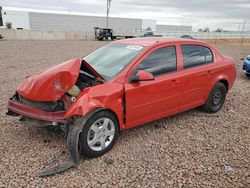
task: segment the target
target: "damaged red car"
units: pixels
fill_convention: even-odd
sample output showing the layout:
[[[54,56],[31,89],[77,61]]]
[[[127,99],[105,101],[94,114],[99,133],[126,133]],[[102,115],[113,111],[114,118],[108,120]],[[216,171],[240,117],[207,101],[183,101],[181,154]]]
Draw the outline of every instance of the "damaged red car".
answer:
[[[26,77],[21,84],[17,87],[16,92],[10,99],[8,103],[8,115],[19,116],[32,125],[40,127],[53,126],[60,127],[67,135],[67,144],[71,158],[66,164],[45,171],[40,175],[48,175],[62,171],[78,164],[80,154],[90,157],[96,157],[102,155],[112,148],[118,138],[119,132],[155,120],[200,106],[208,113],[218,112],[223,105],[228,91],[233,85],[236,75],[235,63],[233,59],[222,55],[213,47],[206,43],[200,41],[184,39],[139,38],[112,42],[101,47],[81,59],[75,59],[53,67],[45,71]]]

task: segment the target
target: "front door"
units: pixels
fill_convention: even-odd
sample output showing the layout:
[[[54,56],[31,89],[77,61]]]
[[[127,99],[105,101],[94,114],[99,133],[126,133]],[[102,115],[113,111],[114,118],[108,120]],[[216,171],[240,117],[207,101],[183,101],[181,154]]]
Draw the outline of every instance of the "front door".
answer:
[[[155,76],[155,80],[149,81],[141,81],[134,83],[125,83],[125,89],[126,111],[126,124],[127,128],[133,127],[137,125],[164,117],[168,115],[177,113],[179,110],[179,103],[181,91],[179,77],[178,78],[177,65],[176,50],[175,46],[167,46],[165,47],[157,48],[151,53],[143,60],[139,64],[134,70],[135,74],[137,70],[144,70],[150,72]]]

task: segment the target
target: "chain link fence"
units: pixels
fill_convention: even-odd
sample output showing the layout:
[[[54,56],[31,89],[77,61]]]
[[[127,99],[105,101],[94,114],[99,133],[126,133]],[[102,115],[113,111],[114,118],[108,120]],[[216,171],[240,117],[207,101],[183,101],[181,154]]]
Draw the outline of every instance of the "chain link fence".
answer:
[[[177,31],[179,32],[171,32],[157,33],[154,34],[158,35],[162,35],[164,37],[174,37],[174,38],[183,36],[184,35],[189,35],[197,39],[230,39],[234,39],[249,38],[250,40],[250,32],[184,32],[186,31],[181,32]]]

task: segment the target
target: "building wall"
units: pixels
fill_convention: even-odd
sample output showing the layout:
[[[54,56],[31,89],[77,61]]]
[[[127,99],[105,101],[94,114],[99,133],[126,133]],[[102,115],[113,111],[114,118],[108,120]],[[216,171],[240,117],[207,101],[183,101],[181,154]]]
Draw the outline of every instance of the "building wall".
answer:
[[[192,31],[192,26],[185,26],[179,25],[181,26],[175,25],[156,25],[156,32],[159,33],[163,33],[175,31],[184,31],[188,32]]]
[[[67,14],[46,13],[36,12],[27,12],[14,9],[10,7],[2,7],[2,16],[3,26],[7,22],[11,22],[14,29],[15,28],[22,28],[27,30],[40,31],[66,32],[75,32],[81,39],[85,38],[86,39],[94,38],[94,27],[106,27],[106,17],[94,16],[75,15]],[[156,20],[138,19],[124,18],[120,18],[111,17],[109,20],[109,27],[114,29],[114,35],[131,36],[140,36],[147,27],[151,27],[152,31],[156,34],[163,34],[167,32],[172,32],[183,31],[185,32],[192,31],[192,26],[185,26],[163,25],[157,25]]]
[[[60,31],[79,31],[83,32],[87,34],[94,34],[94,27],[106,27],[106,18],[104,17],[91,16],[69,15],[57,14],[39,13],[31,12],[29,13],[30,25],[30,29],[33,30],[37,30]],[[141,29],[142,25],[142,20],[140,19],[117,18],[116,18],[110,18],[109,21],[109,28],[113,28],[115,35],[134,35],[134,33],[137,29]]]
[[[30,29],[29,17],[29,13],[27,12],[16,11],[10,10],[4,10],[4,7],[2,10],[2,20],[4,27],[6,22],[11,22],[12,24],[12,28],[17,28]]]
[[[27,30],[5,29],[0,28],[0,33],[3,37],[4,35],[4,40],[83,40],[87,39],[82,34],[82,32],[73,32],[51,31],[41,31]],[[221,32],[223,33],[215,32],[180,32],[176,31],[174,32],[168,32],[163,35],[165,37],[179,37],[184,34],[187,34],[192,36],[196,38],[197,39],[215,43],[250,43],[250,32]]]

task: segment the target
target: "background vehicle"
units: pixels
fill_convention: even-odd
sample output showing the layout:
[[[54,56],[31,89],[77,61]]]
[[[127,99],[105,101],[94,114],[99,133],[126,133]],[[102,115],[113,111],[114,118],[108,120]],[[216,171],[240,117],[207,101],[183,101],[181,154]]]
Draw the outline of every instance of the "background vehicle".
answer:
[[[189,35],[183,35],[179,38],[183,38],[195,40],[195,38]]]
[[[125,38],[134,38],[134,36],[132,35],[126,35],[122,34],[118,35],[114,35],[113,29],[107,28],[94,27],[95,35],[95,39],[100,40],[100,41],[103,40],[109,40],[109,39],[111,40]]]
[[[146,31],[143,33],[143,37],[152,37],[154,35],[153,31]]]
[[[207,112],[214,113],[221,109],[225,101],[227,92],[233,85],[236,75],[234,60],[229,57],[223,56],[214,48],[205,42],[183,39],[140,38],[112,42],[94,51],[82,59],[76,59],[51,68],[44,72],[27,77],[18,87],[14,96],[9,101],[7,115],[21,116],[30,123],[38,123],[43,126],[58,125],[67,135],[67,142],[71,160],[66,164],[46,171],[40,175],[48,175],[65,170],[79,163],[79,154],[81,153],[89,157],[96,157],[102,155],[112,148],[118,137],[119,132],[152,121],[200,106]]]
[[[95,39],[100,40],[108,40],[108,39],[112,40],[114,39],[113,36],[113,30],[108,28],[104,28],[94,27],[95,35]]]
[[[246,76],[250,77],[250,55],[246,56],[248,57],[242,59],[243,61],[243,72]]]

